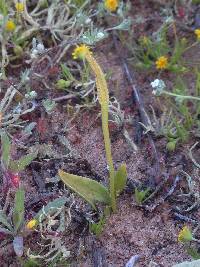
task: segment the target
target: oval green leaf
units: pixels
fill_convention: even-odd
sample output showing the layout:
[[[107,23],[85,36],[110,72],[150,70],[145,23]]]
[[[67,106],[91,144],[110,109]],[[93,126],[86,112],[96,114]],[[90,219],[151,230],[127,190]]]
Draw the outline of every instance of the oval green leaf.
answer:
[[[83,198],[95,209],[96,209],[95,203],[98,201],[103,203],[110,204],[110,196],[108,191],[106,187],[105,187],[99,183],[91,179],[84,177],[71,174],[65,172],[61,170],[59,170],[59,175],[62,181],[71,189]]]

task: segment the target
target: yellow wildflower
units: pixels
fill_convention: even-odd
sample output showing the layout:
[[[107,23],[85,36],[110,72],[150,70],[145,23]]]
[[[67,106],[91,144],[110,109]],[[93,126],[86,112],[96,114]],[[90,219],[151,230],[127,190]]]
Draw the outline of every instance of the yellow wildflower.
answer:
[[[156,68],[159,69],[166,69],[168,64],[168,58],[166,56],[162,56],[158,58],[155,63],[156,63]]]
[[[74,49],[74,51],[72,54],[73,58],[75,59],[79,58],[82,59],[86,59],[86,60],[89,64],[90,67],[94,73],[96,77],[96,81],[98,97],[99,101],[101,105],[104,105],[104,107],[108,106],[109,101],[109,97],[108,92],[106,81],[103,73],[100,67],[93,56],[91,51],[90,50],[86,45],[82,44]]]
[[[197,29],[194,31],[197,37],[197,40],[200,40],[200,29]]]
[[[111,12],[115,12],[118,7],[119,3],[118,4],[118,0],[105,0],[104,4],[105,8]]]
[[[187,226],[184,226],[180,232],[179,231],[178,237],[178,241],[181,242],[188,242],[193,240],[193,238],[192,234],[190,230]]]
[[[17,2],[15,5],[15,7],[18,13],[22,13],[24,10],[24,4],[21,2]]]
[[[11,32],[13,32],[15,30],[16,26],[13,20],[7,20],[6,25],[5,23],[5,27],[6,31]]]
[[[72,54],[74,60],[75,59],[79,59],[77,58],[84,59],[87,53],[90,54],[91,54],[91,52],[89,48],[89,47],[84,44],[77,46],[74,50]]]
[[[35,219],[30,220],[27,224],[26,227],[26,228],[30,230],[34,228],[36,226],[37,222],[37,220]]]

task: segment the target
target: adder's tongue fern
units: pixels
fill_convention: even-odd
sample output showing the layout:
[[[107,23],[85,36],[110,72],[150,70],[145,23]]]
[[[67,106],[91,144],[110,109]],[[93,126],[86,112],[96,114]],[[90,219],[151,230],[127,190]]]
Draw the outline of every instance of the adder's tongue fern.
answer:
[[[75,59],[79,57],[83,59],[86,59],[90,66],[95,76],[97,89],[98,99],[101,106],[102,124],[102,128],[104,139],[105,148],[106,152],[106,156],[109,168],[110,178],[109,177],[110,183],[110,192],[112,204],[112,208],[114,212],[116,209],[115,189],[114,178],[115,173],[114,168],[111,151],[111,146],[109,133],[108,122],[109,97],[109,95],[107,85],[105,78],[105,76],[101,68],[87,46],[83,45],[76,48],[74,53],[73,55]]]
[[[99,65],[95,59],[91,54],[92,53],[87,53],[85,57],[89,64],[91,68],[95,75],[96,81],[97,91],[98,95],[98,99],[101,106],[107,106],[107,110],[108,109],[109,101],[109,97],[107,85],[104,75]]]

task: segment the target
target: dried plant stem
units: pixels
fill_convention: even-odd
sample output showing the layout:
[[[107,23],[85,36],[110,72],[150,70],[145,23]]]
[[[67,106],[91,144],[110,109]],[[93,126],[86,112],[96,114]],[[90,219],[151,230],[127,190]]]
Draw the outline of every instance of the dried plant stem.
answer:
[[[198,97],[187,95],[181,95],[169,92],[164,90],[162,93],[167,95],[176,97],[184,100],[185,99],[197,100],[200,101],[200,97]]]

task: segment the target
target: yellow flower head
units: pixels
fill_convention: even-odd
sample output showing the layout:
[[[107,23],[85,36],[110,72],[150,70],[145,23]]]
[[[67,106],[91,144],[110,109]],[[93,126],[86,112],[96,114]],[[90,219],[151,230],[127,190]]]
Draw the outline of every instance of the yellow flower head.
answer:
[[[5,23],[5,27],[6,31],[11,32],[13,32],[15,30],[16,26],[13,20],[7,20],[6,25]]]
[[[84,44],[77,46],[74,50],[72,54],[74,60],[75,59],[79,59],[77,58],[84,59],[86,55],[87,54],[91,54],[90,48]]]
[[[200,29],[197,29],[194,31],[197,37],[197,40],[200,40]]]
[[[178,241],[181,242],[187,242],[192,241],[193,237],[191,232],[189,228],[186,226],[185,225],[179,233],[178,236]]]
[[[155,63],[156,63],[156,68],[159,69],[166,69],[168,64],[168,58],[166,56],[162,56],[158,58]]]
[[[36,226],[37,222],[37,220],[35,219],[30,220],[27,224],[26,227],[26,228],[30,230],[34,228]]]
[[[115,12],[118,7],[119,3],[118,4],[118,0],[105,0],[104,5],[107,10],[111,12]]]
[[[21,2],[17,2],[15,5],[15,7],[18,13],[22,13],[24,10],[24,4]]]

